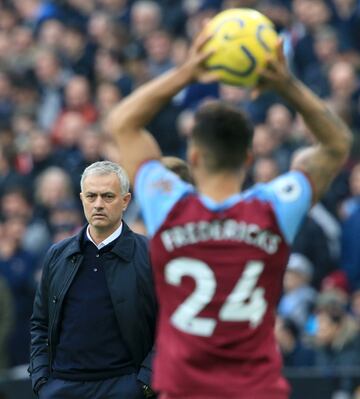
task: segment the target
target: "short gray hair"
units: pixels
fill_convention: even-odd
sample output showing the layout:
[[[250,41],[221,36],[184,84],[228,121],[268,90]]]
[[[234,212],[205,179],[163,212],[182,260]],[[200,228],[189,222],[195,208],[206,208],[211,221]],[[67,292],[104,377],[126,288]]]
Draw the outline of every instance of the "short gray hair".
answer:
[[[129,192],[130,185],[128,176],[126,172],[122,167],[115,163],[110,161],[100,161],[92,164],[87,167],[82,174],[80,183],[81,191],[83,191],[84,182],[85,178],[91,175],[108,175],[113,173],[116,174],[119,180],[121,189],[121,194],[124,195]]]

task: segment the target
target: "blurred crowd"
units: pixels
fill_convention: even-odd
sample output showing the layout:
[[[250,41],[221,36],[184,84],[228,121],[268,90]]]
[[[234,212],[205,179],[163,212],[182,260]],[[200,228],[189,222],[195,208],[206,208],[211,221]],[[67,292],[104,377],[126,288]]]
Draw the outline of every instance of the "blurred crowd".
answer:
[[[284,39],[286,56],[294,73],[342,116],[354,132],[354,144],[350,159],[321,202],[313,207],[295,241],[284,280],[284,293],[280,302],[276,330],[286,367],[322,366],[329,377],[337,368],[360,367],[360,91],[360,0],[47,0],[0,0],[0,369],[28,363],[29,323],[34,292],[40,274],[42,257],[52,243],[75,233],[84,222],[78,196],[81,171],[92,162],[107,159],[119,161],[110,139],[102,127],[102,121],[112,106],[144,82],[183,62],[192,37],[200,30],[203,21],[225,8],[240,7],[255,8],[269,16]],[[248,112],[255,126],[253,146],[254,158],[247,179],[247,185],[268,181],[287,170],[292,154],[300,147],[311,143],[312,138],[302,120],[272,93],[265,93],[254,101],[248,89],[212,84],[192,84],[178,95],[148,126],[158,141],[164,154],[184,158],[187,138],[193,122],[193,113],[199,103],[209,98],[217,98],[242,107]],[[141,216],[134,205],[127,211],[126,221],[136,229],[141,229]],[[347,392],[355,390],[352,378],[343,377],[337,389]]]

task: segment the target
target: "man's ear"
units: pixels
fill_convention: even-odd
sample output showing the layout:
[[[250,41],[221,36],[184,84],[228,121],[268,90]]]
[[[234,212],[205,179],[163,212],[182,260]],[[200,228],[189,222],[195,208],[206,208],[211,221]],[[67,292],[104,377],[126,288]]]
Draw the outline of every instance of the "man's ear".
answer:
[[[123,196],[123,204],[124,202],[123,211],[125,211],[126,210],[131,200],[131,193],[129,192]]]

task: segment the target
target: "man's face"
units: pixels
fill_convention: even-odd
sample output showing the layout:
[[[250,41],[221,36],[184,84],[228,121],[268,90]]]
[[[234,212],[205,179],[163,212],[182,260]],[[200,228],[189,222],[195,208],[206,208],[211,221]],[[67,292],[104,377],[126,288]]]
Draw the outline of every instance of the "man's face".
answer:
[[[120,226],[123,213],[130,201],[131,196],[130,192],[124,195],[121,194],[121,189],[119,180],[115,173],[113,173],[106,175],[90,175],[85,178],[83,186],[83,190],[80,195],[82,202],[86,219],[90,225],[90,230],[103,234],[107,234],[109,235],[113,232]]]

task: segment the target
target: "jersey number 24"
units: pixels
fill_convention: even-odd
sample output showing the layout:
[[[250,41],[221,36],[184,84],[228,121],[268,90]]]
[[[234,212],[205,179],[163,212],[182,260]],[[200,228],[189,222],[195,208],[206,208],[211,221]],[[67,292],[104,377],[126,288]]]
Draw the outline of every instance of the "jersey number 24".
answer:
[[[208,264],[196,259],[182,257],[172,260],[165,267],[165,278],[166,282],[177,287],[181,284],[182,277],[188,276],[194,279],[196,284],[194,291],[187,297],[183,303],[178,306],[171,316],[171,322],[177,329],[190,334],[202,336],[211,336],[213,333],[218,321],[247,322],[254,328],[260,324],[268,307],[264,296],[264,288],[255,287],[264,268],[263,262],[259,261],[250,261],[246,263],[244,270],[233,289],[221,307],[218,316],[218,320],[214,318],[202,317],[197,316],[212,300],[215,294],[218,282],[214,273]]]

